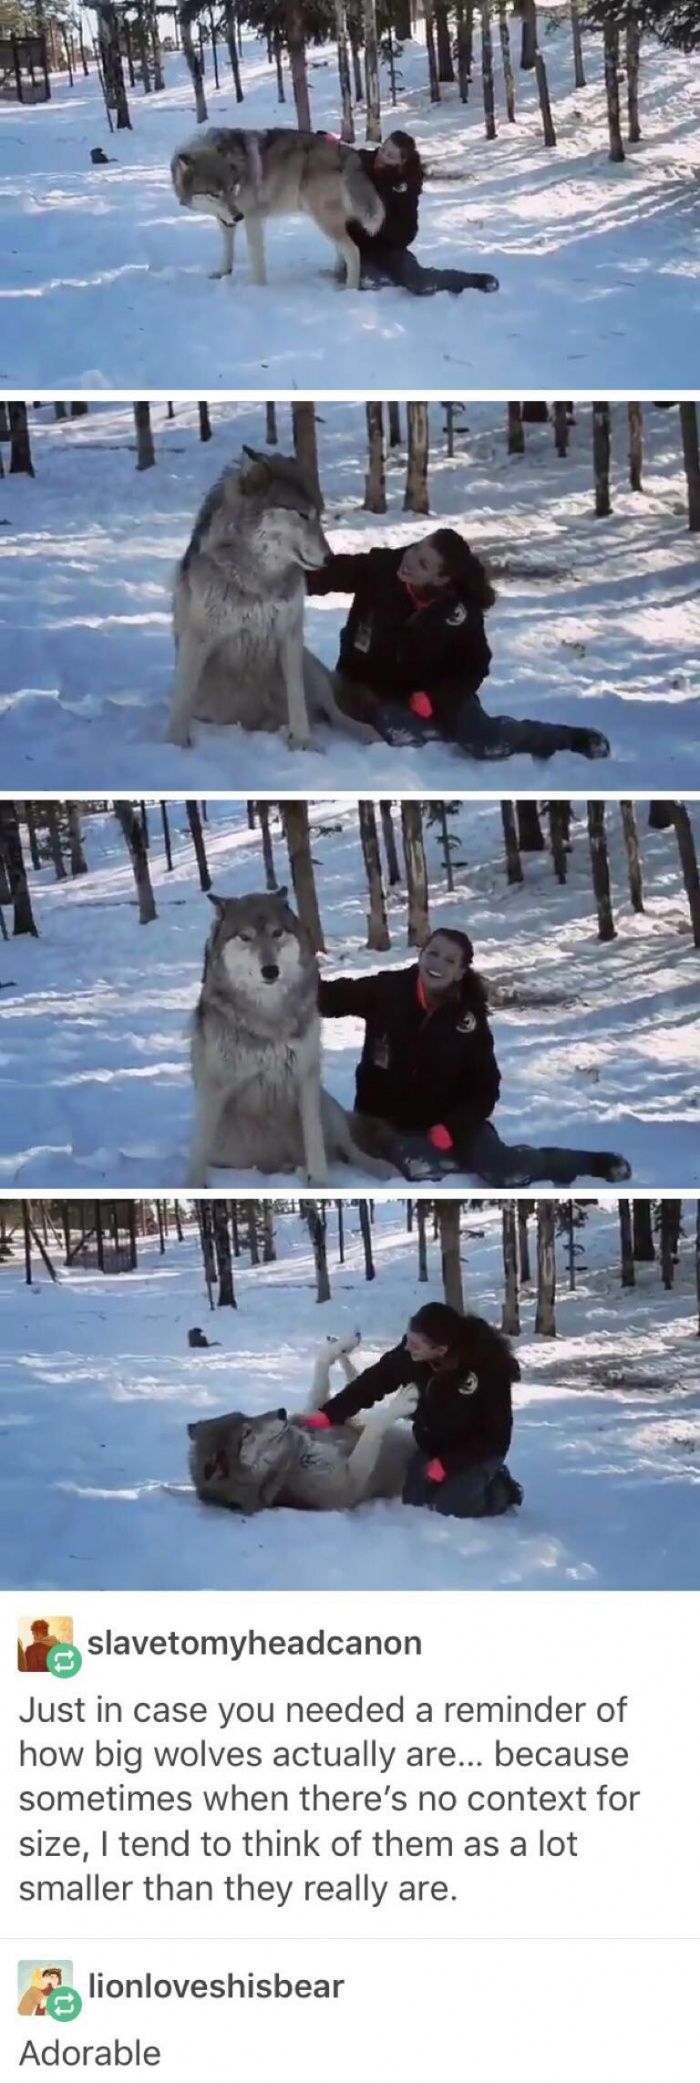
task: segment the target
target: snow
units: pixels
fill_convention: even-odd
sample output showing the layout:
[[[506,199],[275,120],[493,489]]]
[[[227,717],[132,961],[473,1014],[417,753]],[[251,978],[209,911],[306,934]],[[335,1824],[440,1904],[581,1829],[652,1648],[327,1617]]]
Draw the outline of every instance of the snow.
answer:
[[[544,149],[534,75],[516,72],[517,122],[505,121],[500,54],[495,55],[498,139],[484,139],[477,30],[474,86],[465,109],[454,86],[431,108],[423,42],[404,47],[397,106],[390,106],[386,68],[382,67],[383,128],[409,128],[432,171],[422,203],[417,255],[424,261],[497,272],[500,295],[411,300],[399,289],[349,296],[332,281],[332,250],[306,219],[273,223],[268,234],[269,288],[253,287],[243,241],[234,283],[207,279],[220,260],[216,226],[178,208],[170,183],[170,155],[194,131],[193,95],[183,59],[166,59],[166,90],[158,96],[131,92],[133,132],[109,133],[94,66],[88,79],[53,79],[51,103],[27,108],[0,104],[0,201],[4,231],[2,378],[7,387],[96,390],[131,386],[138,372],[139,391],[219,388],[265,390],[372,389],[388,362],[408,390],[552,387],[650,390],[695,386],[698,307],[697,113],[694,71],[686,56],[643,46],[640,103],[643,140],[618,167],[608,160],[601,38],[585,37],[586,89],[574,91],[570,26],[556,8],[541,17],[558,145]],[[245,126],[295,122],[289,80],[285,108],[278,107],[274,74],[257,40],[247,37],[243,65],[244,103],[237,109],[224,56],[220,92],[207,74],[210,121]],[[337,129],[339,96],[335,50],[310,52],[312,123]],[[89,157],[99,145],[114,163],[94,168]]]
[[[430,520],[402,513],[405,455],[389,464],[387,517],[361,513],[367,432],[362,405],[321,404],[318,411],[320,470],[326,496],[325,526],[334,549],[405,543],[440,523],[458,526],[494,565],[499,598],[487,622],[494,660],[483,694],[489,711],[584,725],[607,733],[613,755],[596,767],[563,753],[545,766],[522,754],[495,770],[438,743],[419,751],[358,745],[319,729],[317,752],[291,753],[279,735],[197,726],[195,752],[165,745],[173,657],[170,618],[171,577],[205,490],[246,441],[262,445],[265,421],[261,405],[212,405],[213,440],[198,441],[196,406],[178,403],[174,422],[153,406],[157,467],[140,475],[135,468],[132,407],[113,402],[79,420],[55,423],[50,407],[31,415],[36,478],[5,478],[0,485],[0,615],[4,636],[0,669],[0,758],[18,793],[183,791],[305,792],[454,793],[466,787],[574,791],[592,787],[633,795],[650,787],[678,796],[700,785],[700,603],[697,538],[688,532],[677,412],[647,408],[644,494],[627,489],[627,409],[613,411],[613,516],[598,522],[593,513],[590,407],[579,407],[566,462],[556,457],[551,427],[528,427],[524,458],[507,457],[504,405],[469,403],[453,460],[446,456],[440,407],[431,408]],[[332,666],[349,602],[332,596],[307,605],[307,642]],[[280,449],[291,449],[289,413],[278,407]]]
[[[495,1121],[505,1141],[563,1141],[575,1147],[618,1149],[632,1162],[635,1189],[699,1185],[700,957],[693,946],[674,833],[647,832],[645,805],[638,806],[645,879],[645,913],[631,912],[619,811],[610,805],[607,818],[617,938],[604,946],[597,937],[587,836],[579,807],[567,885],[557,885],[549,855],[524,855],[524,886],[507,885],[499,804],[476,799],[451,806],[449,823],[457,839],[454,894],[447,892],[437,829],[426,824],[431,923],[466,926],[491,992],[496,1050],[504,1086]],[[30,877],[39,934],[0,946],[0,1100],[0,1187],[64,1191],[174,1189],[184,1182],[193,1115],[186,1028],[199,991],[203,947],[212,916],[199,887],[184,804],[170,804],[175,869],[167,873],[157,806],[150,811],[151,869],[159,917],[147,927],[139,926],[130,862],[115,818],[99,813],[83,819],[88,876],[56,883],[51,866]],[[381,957],[366,951],[366,889],[355,808],[338,799],[311,804],[312,852],[328,953],[321,962],[330,974],[413,960],[407,945],[404,888],[390,895],[391,950]],[[264,887],[260,833],[250,831],[242,802],[211,802],[205,836],[212,882],[217,893],[235,895]],[[362,1035],[360,1022],[332,1020],[324,1026],[324,1077],[330,1091],[350,1106]],[[276,819],[272,821],[278,880],[288,877],[287,853]],[[352,1189],[359,1178],[339,1164],[333,1186]],[[237,1181],[246,1193],[263,1174],[242,1173]],[[218,1170],[210,1184],[236,1184],[235,1176]]]
[[[324,1338],[361,1326],[366,1364],[401,1337],[409,1313],[440,1290],[438,1246],[429,1244],[429,1285],[417,1284],[415,1235],[407,1235],[404,1208],[376,1206],[372,1239],[378,1278],[368,1286],[363,1277],[357,1211],[346,1206],[347,1262],[338,1265],[334,1217],[329,1215],[332,1303],[318,1309],[308,1235],[299,1213],[277,1211],[278,1261],[255,1270],[236,1260],[237,1310],[208,1315],[197,1239],[188,1229],[183,1242],[140,1245],[139,1271],[119,1278],[71,1270],[54,1288],[41,1270],[36,1288],[26,1290],[20,1263],[0,1266],[0,1421],[5,1446],[0,1463],[0,1584],[25,1591],[120,1590],[661,1590],[700,1589],[700,1550],[697,1537],[700,1471],[697,1310],[693,1295],[692,1208],[685,1207],[686,1241],[672,1293],[663,1292],[658,1266],[638,1266],[635,1290],[621,1290],[616,1207],[588,1204],[585,1228],[577,1230],[576,1292],[568,1292],[565,1245],[560,1241],[557,1341],[535,1338],[533,1291],[525,1289],[511,1467],[526,1489],[523,1509],[494,1521],[455,1522],[384,1500],[347,1514],[307,1514],[281,1510],[246,1519],[200,1506],[186,1482],[186,1422],[231,1408],[303,1407],[317,1347]],[[502,1296],[501,1219],[496,1206],[471,1203],[462,1216],[467,1304],[498,1323]],[[222,1349],[191,1354],[185,1336],[192,1323],[203,1323]]]

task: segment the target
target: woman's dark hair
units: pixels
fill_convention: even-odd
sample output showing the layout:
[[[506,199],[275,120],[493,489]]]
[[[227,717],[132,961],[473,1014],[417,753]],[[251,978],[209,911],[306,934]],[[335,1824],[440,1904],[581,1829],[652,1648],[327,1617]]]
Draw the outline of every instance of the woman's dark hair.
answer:
[[[421,1306],[410,1319],[410,1328],[421,1333],[431,1344],[446,1347],[445,1367],[449,1369],[463,1365],[472,1370],[477,1362],[506,1365],[510,1382],[520,1380],[520,1366],[505,1336],[485,1320],[473,1314],[463,1315],[450,1305],[439,1302],[430,1302]]]
[[[474,604],[484,613],[495,604],[496,594],[483,563],[460,534],[452,528],[444,527],[433,532],[432,539],[439,553],[446,573],[452,583],[454,590],[465,604]]]
[[[463,974],[455,988],[466,1009],[479,1009],[485,1012],[487,1008],[487,992],[482,978],[473,967],[474,950],[472,942],[466,932],[447,926],[436,926],[423,944],[421,952],[439,935],[449,940],[458,947],[462,955],[464,967]]]

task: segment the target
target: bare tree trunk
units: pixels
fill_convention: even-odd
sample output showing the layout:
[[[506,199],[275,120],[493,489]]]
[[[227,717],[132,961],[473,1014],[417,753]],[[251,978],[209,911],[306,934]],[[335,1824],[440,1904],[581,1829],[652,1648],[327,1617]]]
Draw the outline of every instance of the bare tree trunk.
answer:
[[[391,946],[382,880],[381,861],[374,803],[369,800],[360,800],[358,806],[360,835],[369,895],[369,911],[367,917],[367,944],[369,948],[378,951],[385,951]]]
[[[425,23],[426,49],[428,64],[430,102],[434,104],[439,103],[441,99],[435,35],[435,29],[432,0],[423,0],[423,14]]]
[[[606,806],[604,801],[588,801],[587,814],[593,885],[598,919],[598,937],[603,942],[611,942],[616,936],[612,905],[605,818]]]
[[[319,910],[311,852],[308,807],[305,800],[283,802],[280,807],[288,850],[293,884],[299,915],[310,937],[315,952],[325,951],[325,943]]]
[[[416,1221],[418,1248],[418,1281],[425,1284],[428,1280],[427,1237],[426,1224],[426,1204],[423,1198],[419,1198],[416,1204]]]
[[[507,409],[507,423],[508,435],[507,446],[509,455],[522,455],[525,451],[525,438],[521,404],[516,401],[509,401]]]
[[[311,401],[292,402],[292,419],[294,452],[318,501],[319,509],[324,508],[320,481],[318,461],[315,406]]]
[[[516,1205],[512,1199],[504,1204],[502,1215],[502,1245],[505,1287],[501,1324],[504,1333],[514,1336],[519,1334],[521,1326],[520,1321],[516,1212]]]
[[[160,806],[167,871],[172,873],[173,867],[173,859],[169,819],[166,801],[161,800]]]
[[[643,452],[643,407],[640,401],[631,401],[628,405],[629,445],[629,475],[631,489],[636,492],[642,492]]]
[[[120,34],[120,17],[116,6],[109,0],[99,0],[95,7],[98,25],[98,36],[107,108],[115,110],[117,130],[131,128],[130,114],[122,64]]]
[[[276,409],[275,401],[267,402],[265,407],[266,419],[266,430],[265,437],[267,445],[276,447],[278,440]]]
[[[664,1198],[661,1202],[660,1239],[660,1254],[663,1286],[668,1291],[672,1291],[678,1257],[679,1239],[682,1205],[680,1201]]]
[[[273,846],[270,823],[270,804],[266,801],[259,801],[256,806],[260,827],[266,885],[268,891],[275,891],[278,887],[275,867]]]
[[[67,808],[67,814],[69,837],[71,875],[75,878],[87,872],[87,864],[83,848],[80,809],[78,803],[68,803]]]
[[[648,1200],[635,1199],[632,1204],[633,1238],[634,1257],[636,1261],[653,1263],[655,1259],[655,1250],[652,1221],[652,1203]]]
[[[429,513],[428,480],[429,436],[429,415],[427,403],[408,402],[406,407],[408,435],[407,475],[404,502],[404,510],[425,514]]]
[[[209,408],[207,401],[198,401],[199,432],[201,442],[206,443],[212,438],[212,432]]]
[[[232,0],[224,0],[223,13],[226,36],[226,41],[234,84],[234,88],[237,104],[241,103],[244,97],[241,79],[237,40],[237,25],[235,7]]]
[[[303,1203],[303,1211],[313,1248],[316,1271],[316,1299],[318,1304],[327,1303],[331,1298],[331,1292],[327,1256],[327,1231],[326,1204],[308,1200]]]
[[[194,93],[197,124],[208,122],[208,112],[201,61],[192,33],[192,22],[188,17],[187,5],[180,7],[178,15],[182,46],[192,83]]]
[[[619,29],[614,18],[606,18],[603,29],[604,64],[607,112],[610,144],[609,155],[610,160],[617,163],[624,161],[625,155],[621,127],[619,84]]]
[[[688,900],[693,933],[694,946],[700,949],[700,880],[693,831],[688,811],[683,804],[676,802],[673,806],[673,818],[686,892]]]
[[[502,798],[500,807],[505,846],[508,885],[523,884],[524,877],[518,842],[517,826],[512,802]]]
[[[610,459],[611,435],[610,404],[606,401],[598,401],[593,403],[593,454],[595,493],[595,512],[597,518],[607,518],[612,512],[610,492]]]
[[[639,114],[639,69],[641,36],[638,22],[631,19],[626,24],[626,54],[628,125],[629,142],[635,144],[641,142],[641,132]]]
[[[638,829],[634,805],[631,800],[620,801],[620,810],[627,858],[630,895],[633,910],[638,913],[644,913],[643,881]]]
[[[309,132],[312,127],[305,44],[303,7],[302,0],[284,0],[283,13],[287,46],[289,58],[298,128]]]
[[[30,896],[16,806],[10,799],[0,796],[0,865],[4,870],[13,910],[13,931],[15,938],[24,935],[38,937]]]
[[[556,1203],[550,1199],[539,1201],[537,1205],[537,1249],[538,1279],[535,1327],[536,1334],[546,1337],[556,1337],[555,1301],[556,1291],[556,1270],[555,1227]]]
[[[196,1206],[205,1280],[210,1307],[214,1309],[214,1289],[216,1282],[216,1263],[214,1247],[212,1203],[206,1200],[198,1200]]]
[[[24,819],[26,824],[32,868],[36,871],[40,871],[41,861],[38,842],[36,820],[34,805],[29,801],[24,801]]]
[[[680,402],[679,408],[684,464],[688,494],[689,528],[691,532],[700,532],[700,447],[698,430],[697,406],[695,401]]]
[[[569,806],[553,798],[549,806],[549,821],[551,853],[556,877],[560,885],[564,886],[567,880],[569,833]]]
[[[380,811],[382,831],[386,856],[389,887],[395,887],[401,883],[401,874],[394,832],[391,801],[383,800],[380,804]]]
[[[212,882],[208,864],[200,811],[196,800],[186,800],[186,811],[197,864],[201,890],[206,893],[212,888]]]
[[[555,401],[553,405],[553,418],[556,452],[563,460],[567,457],[569,445],[569,416],[566,401]]]
[[[556,148],[557,141],[556,132],[553,120],[545,59],[538,45],[535,58],[535,70],[539,102],[542,119],[544,145],[548,148]]]
[[[211,1202],[214,1245],[219,1284],[218,1299],[218,1307],[237,1307],[234,1288],[233,1271],[228,1209],[225,1201],[218,1199]]]
[[[20,474],[35,475],[32,459],[27,410],[26,403],[9,401],[8,412],[10,435],[10,474]]]
[[[389,434],[389,445],[390,449],[400,446],[402,438],[401,431],[400,408],[398,401],[389,401],[388,406]]]
[[[366,94],[366,138],[368,143],[379,143],[381,139],[381,115],[379,57],[375,0],[363,0],[362,9],[364,29]]]
[[[134,402],[134,415],[137,449],[137,471],[144,471],[154,466],[156,461],[150,414],[150,404],[146,401]]]
[[[151,881],[147,849],[141,820],[134,811],[132,803],[117,800],[114,804],[114,811],[123,833],[130,855],[139,904],[139,920],[141,924],[153,922],[157,916],[156,906]]]
[[[583,57],[583,52],[580,19],[577,0],[570,0],[570,8],[574,61],[574,79],[576,88],[580,89],[586,87],[586,78]]]
[[[620,1199],[618,1203],[620,1235],[621,1273],[621,1284],[623,1288],[631,1288],[635,1286],[635,1273],[630,1200]]]
[[[448,6],[445,0],[435,0],[434,10],[437,48],[438,76],[440,81],[449,84],[454,83],[455,75],[452,53],[452,45]]]
[[[63,855],[63,851],[59,812],[60,805],[55,802],[47,802],[44,807],[49,847],[57,880],[66,879],[66,869]]]
[[[495,115],[495,99],[493,69],[493,52],[491,28],[490,0],[480,0],[482,72],[482,83],[485,129],[486,138],[490,141],[495,140],[497,135]]]
[[[408,902],[408,945],[421,947],[430,935],[428,881],[427,868],[424,849],[421,806],[418,802],[404,800],[401,804],[401,819]]]
[[[506,0],[498,0],[499,29],[508,121],[512,123],[516,121],[516,108],[515,85]]]
[[[263,1263],[273,1263],[277,1257],[274,1222],[274,1211],[273,1204],[268,1200],[264,1200],[261,1208],[263,1231]]]
[[[435,1202],[435,1209],[438,1221],[441,1253],[444,1298],[447,1304],[463,1314],[464,1300],[460,1253],[460,1221],[461,1205],[458,1200],[440,1199]]]
[[[358,1208],[365,1266],[365,1277],[368,1282],[373,1281],[376,1275],[373,1257],[369,1205],[367,1199],[361,1199],[358,1204]]]
[[[385,470],[383,416],[382,402],[367,402],[366,415],[369,451],[369,463],[365,481],[364,510],[384,514],[387,508]]]
[[[517,1205],[518,1241],[520,1276],[521,1286],[529,1284],[531,1280],[531,1274],[528,1230],[527,1226],[530,1209],[527,1202],[519,1199]]]
[[[521,49],[520,70],[533,70],[535,66],[538,38],[536,8],[535,0],[522,0],[521,11],[522,30],[521,35]]]
[[[338,67],[341,101],[341,137],[344,142],[355,143],[355,133],[352,100],[352,88],[345,0],[335,0],[335,20]]]

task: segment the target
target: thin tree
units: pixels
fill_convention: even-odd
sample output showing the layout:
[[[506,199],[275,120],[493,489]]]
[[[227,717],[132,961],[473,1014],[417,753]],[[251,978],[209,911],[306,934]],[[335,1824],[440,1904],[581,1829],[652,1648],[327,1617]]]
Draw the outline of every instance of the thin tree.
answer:
[[[524,876],[518,841],[518,833],[513,802],[501,798],[500,808],[505,848],[507,880],[509,885],[515,886],[524,882]]]
[[[502,1247],[505,1289],[502,1313],[502,1329],[506,1334],[514,1336],[519,1334],[521,1326],[520,1321],[516,1205],[512,1199],[505,1203],[502,1212]]]
[[[274,858],[273,845],[270,822],[270,805],[266,800],[257,801],[256,808],[260,828],[265,875],[266,889],[271,892],[275,891],[278,887]]]
[[[635,1271],[631,1209],[629,1199],[620,1199],[618,1203],[620,1234],[621,1281],[623,1289],[635,1287]]]
[[[366,94],[366,138],[368,143],[379,143],[381,139],[381,113],[379,55],[375,0],[362,0],[362,11],[364,30]]]
[[[124,801],[114,803],[114,812],[126,842],[131,860],[139,906],[139,923],[144,924],[152,922],[158,917],[151,880],[148,854],[142,824],[131,803]]]
[[[556,453],[560,458],[564,459],[568,456],[570,420],[566,401],[554,401],[553,408],[553,421]]]
[[[464,1302],[460,1249],[460,1221],[461,1205],[458,1199],[441,1199],[434,1202],[439,1232],[444,1297],[447,1304],[463,1314]]]
[[[150,413],[150,405],[146,400],[133,403],[137,450],[137,471],[144,471],[155,465],[155,452]]]
[[[38,841],[36,818],[34,804],[30,801],[25,801],[23,807],[23,813],[27,831],[32,866],[37,873],[41,867],[41,860]]]
[[[363,504],[366,511],[385,514],[387,508],[384,445],[383,411],[381,402],[367,402],[366,414],[369,454]]]
[[[417,1200],[416,1207],[416,1222],[418,1253],[418,1281],[425,1284],[428,1280],[427,1229],[427,1206],[425,1201],[422,1197]]]
[[[433,0],[423,0],[423,14],[425,25],[426,51],[428,63],[429,87],[429,94],[431,103],[436,104],[441,100],[433,7]]]
[[[406,407],[408,435],[407,473],[404,500],[404,510],[425,514],[429,513],[428,478],[429,436],[429,416],[427,403],[409,402]]]
[[[507,447],[509,455],[522,455],[525,451],[525,437],[521,403],[517,401],[509,401],[507,408]]]
[[[369,1204],[366,1199],[361,1199],[358,1204],[359,1217],[364,1259],[365,1277],[368,1282],[374,1281],[376,1275],[372,1247],[370,1213]]]
[[[535,69],[538,38],[536,7],[535,0],[521,0],[521,46],[520,69],[526,71]]]
[[[609,141],[609,157],[612,162],[621,163],[626,158],[622,136],[619,85],[619,27],[613,14],[605,18],[603,29],[604,68]]]
[[[300,917],[309,935],[315,952],[325,951],[325,942],[319,909],[311,851],[308,806],[304,800],[286,802],[280,806],[288,851],[293,885]]]
[[[8,411],[10,434],[10,474],[20,474],[35,475],[32,458],[27,408],[25,403],[9,401]]]
[[[587,85],[584,65],[580,17],[577,0],[570,0],[570,12],[574,60],[574,81],[576,89],[582,89]]]
[[[96,0],[99,46],[104,96],[108,114],[112,109],[115,113],[117,130],[132,128],[121,53],[120,15],[112,0]]]
[[[316,430],[316,414],[314,402],[309,401],[294,401],[292,405],[292,423],[294,452],[322,511],[323,503],[319,472]]]
[[[655,1249],[652,1218],[652,1201],[635,1199],[632,1205],[633,1249],[635,1261],[653,1263],[655,1259]]]
[[[209,407],[208,402],[199,400],[198,405],[199,437],[202,443],[208,442],[212,437],[212,431]]]
[[[641,492],[643,488],[643,437],[644,431],[643,406],[640,401],[629,401],[628,406],[629,450],[629,477],[631,489],[636,492]]]
[[[242,103],[244,96],[241,79],[237,38],[237,20],[235,0],[224,0],[223,13],[226,41],[237,104]],[[279,43],[279,35],[276,42]]]
[[[278,441],[276,406],[274,401],[268,401],[265,406],[266,424],[265,438],[267,445],[276,446]]]
[[[689,528],[691,532],[700,532],[700,442],[698,428],[697,406],[694,400],[679,403],[679,408],[684,466],[687,484]]]
[[[389,401],[388,406],[389,438],[389,449],[400,447],[402,438],[401,430],[400,407],[398,401]]]
[[[549,804],[548,818],[552,859],[557,881],[562,886],[566,885],[569,853],[569,817],[568,806],[557,799],[552,799]]]
[[[212,887],[212,880],[209,870],[200,811],[196,800],[186,800],[186,811],[197,864],[200,886],[203,892],[207,893]]]
[[[635,144],[641,142],[641,132],[639,112],[639,73],[641,34],[639,21],[632,17],[627,20],[625,31],[626,45],[627,98],[629,142]]]
[[[193,37],[193,24],[199,12],[200,0],[182,0],[177,17],[179,24],[182,46],[192,83],[195,101],[196,119],[198,124],[208,122],[208,110],[204,82],[202,62]]]
[[[609,402],[598,401],[593,404],[593,456],[595,495],[595,508],[596,518],[608,518],[612,511],[610,485],[611,422]]]
[[[160,805],[167,871],[172,873],[173,867],[173,861],[170,826],[166,801],[161,800]]]
[[[589,801],[587,807],[588,830],[593,886],[596,903],[598,922],[598,936],[601,942],[610,942],[617,936],[613,916],[605,816],[606,808],[604,801]]]
[[[87,864],[84,852],[82,835],[80,809],[78,803],[68,803],[67,808],[70,865],[72,877],[77,877],[87,872]]]
[[[404,800],[401,804],[401,819],[408,903],[408,945],[421,947],[429,936],[429,897],[427,867],[424,848],[421,805],[417,802]]]
[[[528,1228],[527,1228],[530,1205],[527,1201],[519,1199],[517,1205],[518,1243],[520,1278],[521,1286],[529,1284],[531,1280],[531,1275]]]
[[[495,140],[497,135],[495,115],[495,95],[494,84],[490,0],[480,0],[482,84],[485,130],[486,138],[490,141]]]
[[[537,802],[531,799],[518,799],[516,803],[518,841],[521,852],[539,853],[545,851],[545,839],[540,818]]]
[[[536,1334],[545,1337],[556,1337],[555,1301],[556,1295],[556,1266],[555,1231],[556,1203],[550,1199],[537,1202],[537,1263],[538,1273],[535,1327]]]
[[[46,802],[45,807],[45,817],[49,847],[57,881],[65,879],[67,873],[63,854],[63,846],[60,819],[60,805],[55,802]]]
[[[401,883],[401,873],[394,831],[391,800],[380,800],[380,813],[383,839],[386,857],[389,887],[395,887]]]
[[[214,1292],[217,1274],[214,1244],[212,1203],[206,1200],[197,1200],[196,1205],[196,1212],[199,1230],[205,1279],[210,1308],[214,1308]]]
[[[544,145],[548,148],[556,148],[557,138],[553,119],[545,59],[538,43],[535,58],[535,71],[539,103],[542,120]]]
[[[327,1254],[327,1231],[326,1204],[308,1200],[303,1203],[304,1217],[308,1228],[313,1250],[316,1273],[316,1299],[319,1304],[325,1303],[331,1299],[331,1292]]]
[[[692,924],[694,946],[700,949],[700,879],[692,825],[686,806],[676,801],[673,806],[673,819]]]
[[[13,932],[15,937],[26,935],[38,937],[37,927],[34,919],[24,859],[20,828],[16,805],[8,798],[0,796],[0,865],[3,869],[13,910]]]
[[[303,0],[283,0],[283,15],[298,128],[303,131],[312,131],[312,123],[305,45]]]
[[[261,1207],[263,1238],[263,1263],[271,1263],[275,1261],[277,1254],[276,1247],[273,1203],[266,1199],[262,1202]]]
[[[498,0],[499,33],[506,99],[507,120],[513,124],[516,119],[515,85],[506,0]]]
[[[640,914],[644,912],[643,879],[639,835],[634,805],[631,800],[620,800],[620,810],[627,860],[631,904],[635,913]]]
[[[234,1287],[232,1258],[228,1208],[225,1201],[218,1199],[211,1202],[214,1246],[218,1278],[218,1307],[237,1307]]]
[[[360,836],[369,896],[369,909],[367,915],[367,946],[376,951],[386,951],[391,945],[387,919],[386,905],[382,880],[381,860],[374,802],[370,800],[360,800],[358,806]]]
[[[335,21],[337,56],[341,101],[341,137],[344,142],[353,144],[355,140],[355,133],[352,100],[352,89],[346,8],[345,0],[335,0]]]
[[[700,1198],[696,1203],[695,1246],[695,1265],[696,1293],[698,1313],[698,1334],[700,1338]]]

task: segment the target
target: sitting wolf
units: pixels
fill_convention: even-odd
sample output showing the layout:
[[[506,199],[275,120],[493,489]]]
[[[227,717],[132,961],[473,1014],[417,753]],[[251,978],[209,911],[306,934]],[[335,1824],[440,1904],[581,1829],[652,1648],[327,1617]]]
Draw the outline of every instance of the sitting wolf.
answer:
[[[246,447],[241,462],[226,469],[205,498],[175,578],[173,605],[177,655],[168,740],[184,748],[190,744],[193,719],[271,732],[285,726],[292,749],[310,746],[310,713],[361,742],[376,741],[378,734],[370,725],[349,718],[339,707],[332,673],[303,646],[305,571],[321,568],[331,555],[320,522],[319,497],[295,457],[266,456]]]
[[[321,1085],[321,1029],[318,1008],[318,966],[310,938],[283,890],[231,899],[209,895],[217,913],[207,941],[201,989],[192,1027],[192,1068],[197,1100],[197,1118],[188,1181],[191,1188],[205,1185],[210,1164],[269,1172],[291,1171],[303,1167],[308,1184],[327,1185],[329,1159],[355,1164],[375,1179],[396,1176],[389,1161],[364,1154],[354,1140],[348,1114]]]
[[[330,1394],[330,1370],[338,1359],[348,1382],[357,1376],[349,1356],[361,1341],[358,1331],[345,1339],[329,1339],[317,1355],[307,1411],[289,1417],[283,1408],[252,1417],[236,1412],[188,1425],[190,1473],[200,1499],[249,1513],[274,1505],[315,1510],[349,1509],[373,1497],[400,1496],[414,1445],[410,1430],[395,1421],[413,1415],[418,1391],[409,1385],[369,1417],[360,1430],[354,1422],[319,1430],[308,1424],[308,1415],[318,1411]]]

